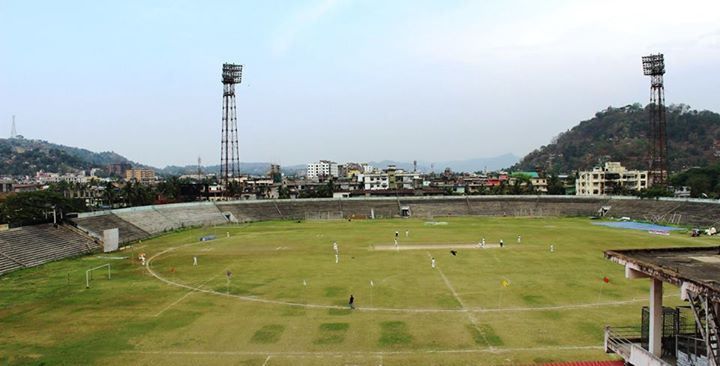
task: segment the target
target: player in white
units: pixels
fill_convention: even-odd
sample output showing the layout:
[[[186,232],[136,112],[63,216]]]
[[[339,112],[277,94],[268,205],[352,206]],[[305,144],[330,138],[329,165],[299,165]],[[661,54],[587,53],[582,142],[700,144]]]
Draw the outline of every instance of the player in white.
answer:
[[[431,262],[431,266],[434,270],[436,267],[436,261],[434,257],[432,257]]]
[[[483,237],[481,241],[481,248],[484,248],[485,246],[485,238]]]
[[[517,243],[521,243],[521,237],[519,234],[517,237]]]
[[[138,258],[140,259],[142,267],[143,266],[147,265],[146,264],[146,262],[145,253],[141,253]]]
[[[335,254],[336,264],[339,263],[339,254]]]
[[[196,256],[193,256],[193,266],[197,266],[198,265],[198,261]]]
[[[555,248],[554,244],[551,244],[550,247],[550,252],[553,253],[554,253],[555,249]]]
[[[337,242],[334,242],[333,245],[333,249],[336,255],[340,253],[339,252]]]
[[[409,236],[409,230],[406,230],[405,233],[405,237],[408,238]]]

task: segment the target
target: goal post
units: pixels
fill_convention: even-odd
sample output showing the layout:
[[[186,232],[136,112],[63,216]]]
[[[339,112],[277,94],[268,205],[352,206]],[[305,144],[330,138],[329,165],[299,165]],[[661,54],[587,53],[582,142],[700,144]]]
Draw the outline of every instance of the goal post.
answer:
[[[90,281],[92,278],[92,272],[99,269],[106,267],[107,267],[107,278],[111,280],[111,267],[109,263],[108,263],[86,270],[86,288],[90,288]]]

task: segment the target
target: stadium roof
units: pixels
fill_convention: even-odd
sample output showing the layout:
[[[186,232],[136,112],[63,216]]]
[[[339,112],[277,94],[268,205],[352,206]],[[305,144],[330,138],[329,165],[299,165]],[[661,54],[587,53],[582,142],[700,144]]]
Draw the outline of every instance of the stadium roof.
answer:
[[[692,290],[693,292],[705,294],[716,301],[720,301],[720,247],[694,247],[653,249],[609,250],[604,253],[605,257],[612,261],[626,266],[626,276],[630,276],[629,272],[634,271],[672,284]]]

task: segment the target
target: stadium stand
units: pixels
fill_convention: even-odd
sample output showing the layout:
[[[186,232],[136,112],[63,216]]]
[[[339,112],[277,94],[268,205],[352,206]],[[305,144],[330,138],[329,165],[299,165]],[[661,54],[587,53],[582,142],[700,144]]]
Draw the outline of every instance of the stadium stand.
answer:
[[[112,213],[127,222],[147,233],[153,235],[180,228],[223,224],[229,222],[214,203],[210,202],[197,202],[195,203],[184,203],[152,206],[136,207],[122,209],[112,210]]]
[[[154,209],[154,206],[146,206],[142,207],[137,207],[114,210],[112,212],[123,220],[137,227],[150,234],[157,234],[175,229],[178,225]]]
[[[4,258],[0,264],[0,274],[19,268],[36,266],[48,262],[89,253],[98,248],[98,244],[89,238],[62,225],[56,227],[51,224],[42,224],[44,225],[27,226],[0,232],[0,257]]]
[[[227,223],[227,220],[214,203],[210,202],[199,202],[193,203],[176,204],[153,206],[155,210],[166,218],[176,228],[216,225]]]
[[[89,235],[99,240],[103,240],[103,234],[104,230],[117,228],[119,231],[119,242],[123,244],[147,238],[150,234],[129,222],[122,219],[116,215],[110,212],[106,212],[99,215],[80,216],[71,220],[79,229],[85,232]]]

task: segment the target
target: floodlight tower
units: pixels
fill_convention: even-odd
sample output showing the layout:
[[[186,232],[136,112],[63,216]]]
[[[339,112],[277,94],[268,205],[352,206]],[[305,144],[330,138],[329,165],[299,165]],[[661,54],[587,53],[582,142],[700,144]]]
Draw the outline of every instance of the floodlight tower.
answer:
[[[239,165],[239,155],[235,93],[235,84],[241,83],[243,65],[224,63],[222,70],[223,97],[222,118],[221,155],[221,167],[220,178],[225,187],[229,185],[230,179],[238,177]]]
[[[649,131],[650,148],[648,153],[650,185],[666,186],[668,182],[667,153],[668,149],[667,144],[665,101],[663,79],[665,72],[664,58],[662,54],[650,54],[652,55],[642,57],[643,71],[645,76],[651,76],[651,91],[649,111],[650,130]]]

